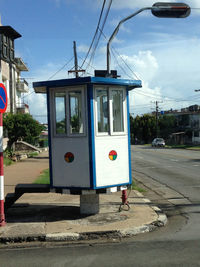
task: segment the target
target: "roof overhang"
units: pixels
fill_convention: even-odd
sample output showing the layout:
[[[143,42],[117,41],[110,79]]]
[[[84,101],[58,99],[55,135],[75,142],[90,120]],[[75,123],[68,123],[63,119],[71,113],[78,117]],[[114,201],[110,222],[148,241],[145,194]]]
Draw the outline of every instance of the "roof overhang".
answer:
[[[143,86],[141,80],[136,80],[118,79],[112,78],[96,77],[92,77],[88,76],[90,77],[76,78],[71,79],[53,80],[49,81],[33,82],[33,87],[36,93],[47,93],[48,88],[52,88],[72,86],[88,84],[88,83],[92,84],[115,85],[122,86],[126,86],[128,90],[131,90],[135,88],[139,88]]]
[[[16,39],[21,37],[21,34],[20,34],[14,29],[10,26],[0,26],[0,33],[3,34],[7,35],[8,36],[13,39]]]

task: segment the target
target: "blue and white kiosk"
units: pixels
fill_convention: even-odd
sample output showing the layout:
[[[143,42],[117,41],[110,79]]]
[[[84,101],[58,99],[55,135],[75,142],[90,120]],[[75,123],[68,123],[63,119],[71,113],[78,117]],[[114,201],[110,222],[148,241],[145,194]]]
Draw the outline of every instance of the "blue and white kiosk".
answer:
[[[43,93],[47,94],[48,125],[49,129],[50,179],[50,183],[51,189],[57,192],[75,194],[80,194],[80,209],[81,213],[98,213],[99,209],[99,193],[114,192],[118,191],[132,183],[131,170],[130,127],[129,126],[129,91],[135,88],[141,87],[141,81],[99,77],[86,77],[80,78],[34,82],[33,86],[36,93]]]

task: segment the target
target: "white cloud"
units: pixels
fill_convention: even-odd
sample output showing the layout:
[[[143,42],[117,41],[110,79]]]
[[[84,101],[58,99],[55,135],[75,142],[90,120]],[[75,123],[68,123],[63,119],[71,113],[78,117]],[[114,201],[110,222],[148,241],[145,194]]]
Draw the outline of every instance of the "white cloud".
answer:
[[[30,110],[30,114],[34,116],[33,117],[41,122],[47,122],[47,117],[44,117],[48,114],[47,113],[46,94],[41,94],[31,93],[34,89],[32,88],[31,83],[29,83],[31,90],[30,94],[25,95],[25,101],[29,106]],[[41,81],[45,81],[49,79],[52,75],[57,74],[51,79],[62,79],[69,78],[68,72],[67,72],[69,67],[68,66],[66,67],[56,74],[56,72],[64,66],[64,63],[63,65],[59,64],[55,64],[51,62],[47,64],[42,66],[38,69],[34,71],[34,73],[29,72],[29,76],[35,77],[34,78],[33,82]]]
[[[80,45],[77,47],[77,51],[80,52],[87,53],[89,48],[87,45]]]

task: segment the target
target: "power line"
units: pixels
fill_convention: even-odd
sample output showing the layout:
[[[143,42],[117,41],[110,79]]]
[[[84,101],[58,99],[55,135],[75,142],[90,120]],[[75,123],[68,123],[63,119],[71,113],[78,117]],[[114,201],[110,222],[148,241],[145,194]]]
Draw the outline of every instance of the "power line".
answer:
[[[53,78],[53,77],[63,69],[72,61],[73,57],[65,64],[57,71],[51,76],[47,79],[49,80]]]
[[[85,59],[84,59],[82,64],[81,67],[82,68],[89,54],[95,39],[98,32],[99,27],[103,12],[106,1],[107,0],[104,0],[101,10],[101,11],[98,22],[95,32],[95,33],[94,35],[91,43],[87,53]]]
[[[116,59],[115,55],[114,55],[113,51],[118,55],[126,66],[131,72],[138,80],[141,80],[135,73],[123,58],[113,46],[112,44],[111,49],[111,51],[113,55],[115,58]],[[99,29],[107,42],[108,40],[108,39],[106,35],[105,35],[101,29]],[[128,77],[132,79],[133,78],[129,76],[124,69],[122,70],[126,72],[125,73]],[[118,65],[121,69],[123,67],[118,64]]]
[[[105,24],[107,20],[108,15],[112,4],[112,0],[110,0],[106,13],[104,19],[103,23],[100,30],[100,28],[97,29],[101,31],[100,32],[95,45],[90,57],[89,63],[91,63],[94,57],[99,41],[102,34],[102,32],[104,28]],[[87,70],[88,65],[86,68]]]

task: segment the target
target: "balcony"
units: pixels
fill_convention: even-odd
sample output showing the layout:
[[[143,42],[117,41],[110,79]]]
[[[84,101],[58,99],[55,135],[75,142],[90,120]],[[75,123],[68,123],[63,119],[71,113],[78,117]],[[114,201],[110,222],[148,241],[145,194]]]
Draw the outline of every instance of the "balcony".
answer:
[[[21,58],[15,58],[15,65],[17,66],[18,70],[23,71],[28,71],[28,68]]]
[[[16,88],[19,92],[24,93],[28,93],[29,91],[28,82],[24,79],[19,79],[21,80],[17,81],[16,86]]]
[[[24,103],[20,103],[22,104],[16,104],[17,113],[26,114],[24,113],[29,113],[29,105]]]

